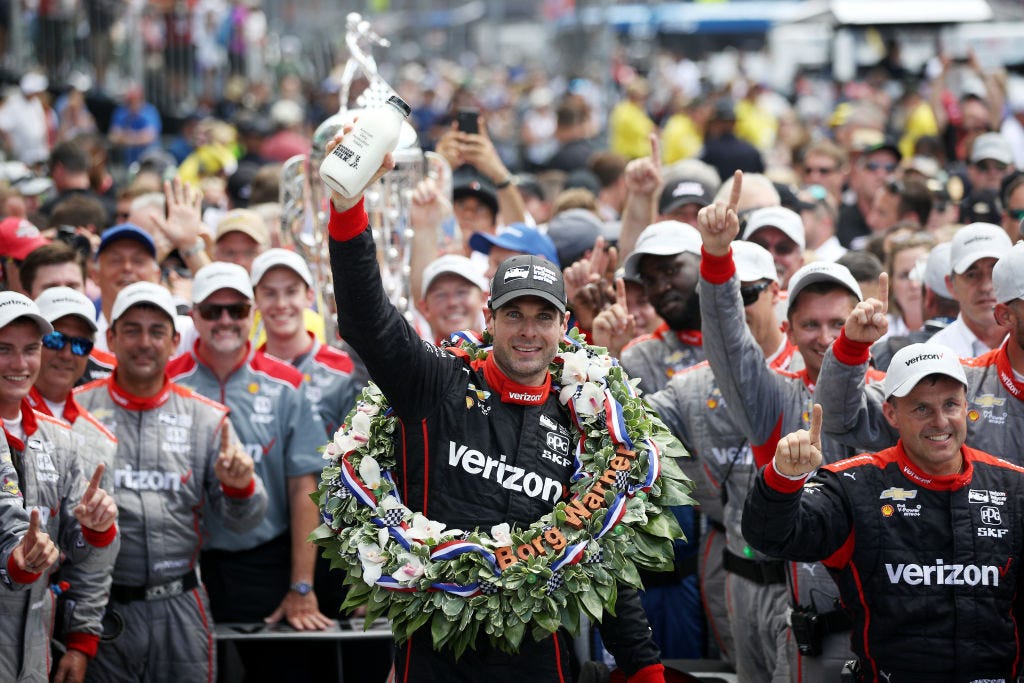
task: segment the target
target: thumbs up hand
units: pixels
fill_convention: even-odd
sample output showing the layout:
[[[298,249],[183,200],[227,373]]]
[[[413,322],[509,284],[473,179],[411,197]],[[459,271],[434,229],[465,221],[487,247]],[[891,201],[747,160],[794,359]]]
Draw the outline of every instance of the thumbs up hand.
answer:
[[[30,516],[30,524],[28,530],[12,553],[13,562],[22,571],[33,574],[38,574],[43,572],[56,562],[59,556],[59,551],[47,533],[42,530],[39,512],[33,509]]]

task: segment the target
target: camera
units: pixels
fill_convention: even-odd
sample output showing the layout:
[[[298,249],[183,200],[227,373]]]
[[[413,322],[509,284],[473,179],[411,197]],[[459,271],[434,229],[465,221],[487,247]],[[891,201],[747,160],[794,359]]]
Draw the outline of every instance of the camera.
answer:
[[[87,236],[80,234],[78,230],[75,226],[67,225],[61,225],[57,227],[56,238],[81,253],[84,259],[88,260],[91,256],[91,244]]]

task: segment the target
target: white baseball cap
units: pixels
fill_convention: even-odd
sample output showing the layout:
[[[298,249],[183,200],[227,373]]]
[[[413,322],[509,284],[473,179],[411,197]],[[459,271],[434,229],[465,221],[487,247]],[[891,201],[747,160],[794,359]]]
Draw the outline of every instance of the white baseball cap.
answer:
[[[976,164],[986,159],[991,159],[1008,165],[1013,163],[1012,149],[1006,138],[997,132],[987,132],[976,137],[972,145],[970,156],[970,162]]]
[[[253,260],[252,267],[251,283],[254,288],[273,267],[285,267],[293,271],[305,282],[308,287],[313,287],[313,278],[308,266],[302,257],[295,252],[280,248],[272,248],[262,253]]]
[[[768,279],[778,282],[777,270],[771,253],[756,243],[744,241],[734,241],[731,245],[734,262],[738,278],[742,282],[753,282]]]
[[[623,265],[626,276],[630,278],[639,278],[639,267],[640,261],[644,255],[676,255],[682,253],[689,253],[700,256],[701,252],[702,240],[699,232],[691,225],[677,221],[670,220],[657,222],[650,225],[642,231],[638,238],[633,251],[626,259]]]
[[[950,263],[952,244],[948,242],[942,242],[933,247],[926,257],[926,264],[924,268],[923,281],[925,285],[939,296],[948,299],[954,299],[950,291],[946,282],[946,277],[952,270]]]
[[[432,283],[440,276],[446,274],[453,274],[461,277],[480,289],[485,293],[488,289],[488,284],[483,275],[470,259],[464,256],[455,254],[446,254],[430,262],[423,270],[422,291],[424,298],[429,290]]]
[[[252,301],[254,295],[249,274],[242,266],[233,263],[223,262],[213,262],[201,268],[195,275],[192,286],[192,300],[194,304],[201,303],[214,293],[222,289],[231,289]]]
[[[1024,242],[1017,242],[1005,255],[996,262],[992,272],[992,279],[995,296],[998,303],[1005,303],[1014,299],[1024,298]]]
[[[176,330],[177,310],[169,290],[155,283],[142,281],[130,284],[124,288],[117,294],[112,308],[110,324],[112,325],[126,312],[135,305],[144,304],[155,306],[168,315],[171,320],[172,327]]]
[[[791,310],[801,291],[809,285],[820,282],[833,282],[844,286],[854,294],[859,301],[863,301],[863,295],[857,281],[845,266],[833,262],[823,261],[817,261],[801,267],[791,278],[789,284],[787,303],[787,313]]]
[[[36,303],[23,294],[11,291],[0,292],[0,329],[5,327],[21,317],[28,317],[38,324],[40,331],[40,336],[48,334],[53,331],[52,325],[41,313]]]
[[[982,258],[991,258],[998,259],[1009,251],[1012,246],[1010,239],[1003,228],[991,223],[976,222],[966,225],[956,232],[951,243],[951,254],[950,259],[951,271],[956,274],[963,274],[973,263]]]
[[[805,231],[802,219],[799,214],[787,208],[780,206],[773,206],[758,209],[750,213],[742,236],[742,240],[749,240],[752,235],[763,228],[775,227],[796,243],[802,251],[805,247]]]
[[[935,374],[945,375],[967,386],[966,376],[956,353],[944,345],[929,342],[911,344],[901,349],[894,354],[888,368],[884,383],[885,398],[907,396],[924,377]]]
[[[95,320],[96,314],[96,308],[92,301],[82,293],[67,286],[46,288],[36,299],[36,303],[43,317],[51,323],[65,316],[72,315],[77,316],[85,321],[95,333],[98,328]]]

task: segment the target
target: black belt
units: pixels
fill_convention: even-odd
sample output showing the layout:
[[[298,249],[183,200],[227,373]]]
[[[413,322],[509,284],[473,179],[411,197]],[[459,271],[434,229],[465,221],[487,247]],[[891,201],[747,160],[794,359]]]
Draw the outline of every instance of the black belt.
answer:
[[[852,627],[852,620],[847,611],[841,608],[819,614],[818,619],[822,626],[825,635],[829,635],[849,631]]]
[[[784,584],[787,580],[786,563],[781,560],[754,560],[739,556],[726,549],[723,552],[723,568],[727,571],[738,575],[749,580],[762,585]]]
[[[129,586],[115,584],[111,586],[110,598],[118,602],[150,601],[170,598],[191,590],[199,586],[199,578],[194,570],[165,583],[149,586]]]
[[[714,530],[720,533],[726,533],[726,529],[723,524],[714,520],[707,518],[707,524],[709,528]]]

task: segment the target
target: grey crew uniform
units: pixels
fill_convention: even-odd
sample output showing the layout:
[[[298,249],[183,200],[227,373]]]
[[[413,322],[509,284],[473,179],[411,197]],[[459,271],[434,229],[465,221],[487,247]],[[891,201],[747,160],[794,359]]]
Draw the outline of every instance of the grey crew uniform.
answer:
[[[319,416],[330,439],[344,422],[354,404],[357,393],[357,384],[353,378],[354,364],[349,354],[322,343],[310,333],[313,343],[309,351],[292,360],[292,365],[303,375],[303,390],[310,405]]]
[[[746,653],[737,653],[738,673],[743,680],[766,680],[765,671],[775,671],[771,680],[798,680],[813,681],[837,679],[845,661],[851,659],[848,631],[841,630],[846,618],[838,603],[838,589],[822,565],[815,563],[782,564],[746,547],[740,534],[726,559],[731,620],[736,648],[747,647]],[[722,284],[714,284],[705,278],[703,259],[700,295],[704,347],[722,394],[737,425],[748,438],[757,466],[771,459],[779,436],[808,426],[815,393],[806,371],[785,373],[769,368],[760,347],[747,328],[736,274]],[[812,609],[836,631],[821,639],[821,654],[807,656],[798,649],[785,618],[792,606],[798,616]],[[826,462],[835,462],[854,453],[833,440],[824,440],[823,453]]]
[[[668,328],[667,324],[663,324],[653,333],[639,337],[628,344],[623,350],[620,356],[620,363],[631,378],[642,378],[639,387],[643,392],[650,394],[664,389],[671,377],[704,360],[705,354],[702,344],[700,332],[692,331],[677,332]]]
[[[119,439],[114,461],[107,463],[118,508],[123,541],[113,572],[114,585],[104,621],[103,637],[96,657],[87,670],[87,681],[210,681],[215,677],[213,633],[205,591],[196,584],[195,564],[206,522],[215,515],[227,529],[239,534],[254,528],[266,514],[267,498],[262,482],[256,476],[249,490],[225,489],[215,475],[215,464],[219,456],[222,429],[229,429],[231,441],[236,441],[225,407],[168,381],[155,397],[139,398],[124,392],[111,376],[76,389],[76,400]]]
[[[845,355],[842,350],[851,347],[842,336],[837,344],[841,345],[837,353],[830,349],[823,360],[818,400],[823,408],[823,432],[830,437],[859,450],[872,452],[885,449],[897,443],[898,434],[883,417],[884,392],[880,384],[865,384],[865,375],[868,371],[867,358],[855,348]],[[1002,346],[975,358],[961,360],[967,380],[967,430],[966,443],[972,448],[986,452],[1018,465],[1024,465],[1024,452],[1020,449],[1024,432],[1024,384],[1016,381],[1007,352],[1007,341]]]
[[[106,539],[100,548],[93,545],[97,541],[87,538],[73,512],[88,484],[72,446],[69,427],[59,420],[34,412],[25,401],[22,410],[22,425],[25,435],[24,443],[11,436],[0,438],[0,475],[5,493],[16,493],[26,512],[38,511],[44,529],[62,552],[65,565],[74,568],[74,575],[65,579],[74,583],[68,593],[77,602],[74,625],[79,643],[85,644],[84,650],[91,650],[100,632],[101,617],[110,583],[110,571],[118,550],[118,538]],[[50,588],[49,575],[56,565],[31,584],[28,591],[0,591],[0,621],[7,625],[0,631],[0,681],[48,681],[51,665],[49,643],[57,598]]]

